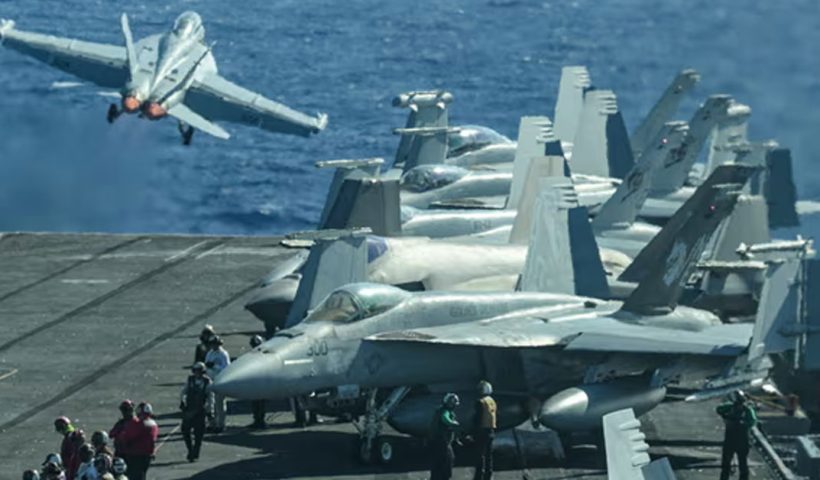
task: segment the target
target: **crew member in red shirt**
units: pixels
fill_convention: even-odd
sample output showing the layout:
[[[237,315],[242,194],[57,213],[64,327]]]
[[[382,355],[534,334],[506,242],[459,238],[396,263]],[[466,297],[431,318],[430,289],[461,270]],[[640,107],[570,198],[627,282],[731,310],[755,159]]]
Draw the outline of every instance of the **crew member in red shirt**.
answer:
[[[62,416],[54,420],[55,430],[63,436],[60,453],[63,465],[66,470],[66,476],[67,480],[73,480],[79,463],[79,449],[85,442],[84,432],[75,428],[68,417]]]
[[[122,458],[128,466],[130,475],[132,462],[132,457],[136,454],[135,450],[135,446],[143,428],[142,424],[135,414],[134,403],[130,400],[125,400],[120,403],[119,409],[122,415],[122,419],[118,420],[109,433],[109,437],[113,440],[115,452],[115,456]]]
[[[133,453],[129,465],[129,476],[130,480],[144,480],[156,449],[159,428],[157,423],[153,418],[153,411],[152,407],[149,403],[143,402],[137,406],[137,416],[141,425],[140,435],[137,437],[133,446]]]

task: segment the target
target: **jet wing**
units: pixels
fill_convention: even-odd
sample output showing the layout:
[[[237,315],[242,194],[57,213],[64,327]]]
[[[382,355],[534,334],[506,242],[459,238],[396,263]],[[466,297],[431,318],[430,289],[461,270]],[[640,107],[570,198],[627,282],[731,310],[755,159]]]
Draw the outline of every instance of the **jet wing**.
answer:
[[[106,88],[121,88],[128,78],[125,47],[120,46],[82,41],[73,39],[17,30],[12,21],[3,21],[0,25],[0,42],[7,47],[18,51],[63,71]]]
[[[740,324],[713,327],[697,332],[651,327],[625,323],[610,317],[595,317],[579,315],[574,319],[565,319],[554,322],[532,317],[500,320],[487,320],[437,327],[381,333],[365,338],[369,342],[406,342],[448,346],[466,346],[496,348],[555,348],[564,350],[621,353],[723,356],[736,356],[747,349],[751,335],[751,326]]]
[[[315,117],[306,115],[235,84],[216,74],[210,74],[194,81],[187,91],[184,102],[190,109],[209,120],[234,122],[259,127],[269,131],[304,136],[323,130],[327,123],[327,115],[321,114]]]

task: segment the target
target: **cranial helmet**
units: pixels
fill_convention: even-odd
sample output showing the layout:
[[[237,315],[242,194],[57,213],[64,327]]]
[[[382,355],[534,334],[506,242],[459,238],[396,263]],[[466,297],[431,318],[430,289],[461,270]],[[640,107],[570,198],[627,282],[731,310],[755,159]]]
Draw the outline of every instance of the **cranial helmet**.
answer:
[[[447,393],[443,398],[443,404],[449,408],[455,408],[460,404],[460,400],[458,396],[454,393]]]
[[[483,380],[479,382],[478,386],[478,390],[479,394],[483,396],[487,396],[492,395],[493,391],[492,385],[487,381]]]

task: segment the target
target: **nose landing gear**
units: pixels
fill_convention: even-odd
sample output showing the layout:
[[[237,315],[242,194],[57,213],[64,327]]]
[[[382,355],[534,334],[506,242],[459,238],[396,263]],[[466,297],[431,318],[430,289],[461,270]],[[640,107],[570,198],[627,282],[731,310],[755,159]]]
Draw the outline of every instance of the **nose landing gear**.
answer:
[[[376,404],[376,396],[378,390],[374,389],[368,396],[366,412],[362,421],[353,422],[360,435],[357,441],[357,459],[364,464],[370,464],[376,462],[383,464],[389,463],[394,457],[393,447],[389,440],[381,435],[382,425],[395,406],[399,404],[409,391],[410,387],[398,387],[392,391],[380,406]]]

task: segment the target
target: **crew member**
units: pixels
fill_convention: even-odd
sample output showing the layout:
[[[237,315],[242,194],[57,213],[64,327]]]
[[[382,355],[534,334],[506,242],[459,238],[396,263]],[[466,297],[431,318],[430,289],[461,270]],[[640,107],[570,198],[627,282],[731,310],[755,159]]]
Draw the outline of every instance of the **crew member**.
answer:
[[[84,444],[80,447],[78,455],[80,459],[80,463],[76,471],[75,479],[79,480],[98,480],[99,475],[94,465],[94,448],[89,444]]]
[[[119,408],[122,418],[117,421],[109,433],[109,437],[113,440],[114,444],[115,456],[123,458],[129,466],[135,453],[135,449],[136,443],[141,431],[142,426],[135,414],[135,407],[131,400],[126,399],[120,403]]]
[[[205,365],[201,362],[196,362],[192,368],[192,375],[189,376],[181,393],[181,399],[180,408],[183,412],[182,431],[183,438],[188,451],[187,460],[192,463],[198,459],[205,427],[205,418],[212,416],[213,406],[213,394],[210,389],[211,379],[205,374]],[[192,430],[194,435],[193,442],[191,436]]]
[[[749,436],[751,428],[755,426],[757,419],[753,408],[748,404],[745,392],[738,390],[730,395],[729,401],[717,407],[715,412],[723,418],[725,425],[725,432],[722,450],[722,458],[720,480],[728,480],[730,476],[732,458],[737,454],[740,480],[748,480],[749,472],[747,459],[749,451]]]
[[[64,472],[65,468],[60,454],[52,453],[47,455],[46,459],[42,464],[42,468],[40,472],[40,475],[43,480],[66,480],[66,476]]]
[[[432,449],[431,456],[432,463],[430,480],[449,480],[452,476],[452,470],[454,462],[454,453],[452,444],[455,439],[455,433],[459,425],[455,413],[455,409],[459,404],[459,397],[453,393],[447,393],[443,398],[442,404],[436,411],[433,419],[432,438],[431,445]]]
[[[110,440],[107,432],[103,431],[94,431],[91,438],[91,443],[95,450],[95,456],[102,454],[106,454],[113,458],[114,454],[109,445]]]
[[[255,400],[251,402],[253,421],[249,428],[262,429],[266,428],[265,417],[265,400]],[[259,335],[254,335],[250,340],[250,347],[254,349],[263,343],[263,338]]]
[[[23,476],[22,475],[23,480],[40,480],[40,474],[38,470],[30,469],[32,470],[28,470],[24,471]]]
[[[127,476],[125,475],[127,470],[127,465],[125,461],[121,458],[115,457],[112,462],[112,472],[115,480],[129,480]]]
[[[95,456],[94,455],[93,464],[99,478],[108,473],[111,473],[112,463],[112,457],[106,454],[99,454]]]
[[[476,403],[476,413],[474,421],[475,440],[477,453],[475,467],[474,480],[488,480],[492,478],[493,468],[492,447],[494,438],[494,434],[497,427],[496,414],[497,416],[497,407],[496,403],[492,397],[492,385],[486,381],[481,381],[478,386],[479,397]]]
[[[23,476],[22,475],[23,480],[40,480],[40,474],[38,470],[30,469],[32,470],[28,470],[24,471]]]
[[[142,428],[139,429],[139,434],[135,439],[132,456],[129,463],[132,480],[144,480],[151,461],[155,452],[156,443],[159,429],[157,422],[153,419],[153,408],[149,403],[143,402],[137,406],[137,417]]]
[[[86,442],[82,430],[76,429],[67,417],[61,416],[54,420],[55,431],[63,435],[60,452],[60,457],[62,461],[60,467],[66,469],[66,476],[67,480],[73,480],[76,469],[79,464],[78,457],[78,452],[81,445]]]
[[[228,352],[222,347],[223,343],[222,339],[218,336],[214,336],[210,340],[209,344],[211,349],[206,355],[205,364],[207,368],[207,373],[210,379],[215,379],[218,374],[230,364],[230,358]],[[224,430],[226,411],[225,399],[222,394],[214,393],[214,411],[213,420],[211,423],[211,431],[218,433]]]
[[[211,338],[216,335],[214,330],[211,325],[206,324],[199,335],[199,339],[200,343],[196,346],[195,353],[194,363],[199,362],[205,362],[205,358],[207,354],[210,349],[209,343]]]

